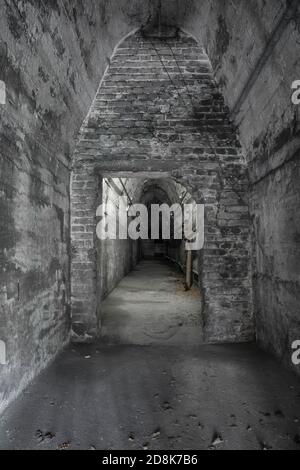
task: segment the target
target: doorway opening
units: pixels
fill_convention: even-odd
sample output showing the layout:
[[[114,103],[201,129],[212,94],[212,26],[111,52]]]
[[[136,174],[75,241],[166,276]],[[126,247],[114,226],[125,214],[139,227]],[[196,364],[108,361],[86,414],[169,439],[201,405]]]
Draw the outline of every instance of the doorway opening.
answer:
[[[98,294],[100,318],[100,333],[102,340],[108,343],[135,344],[143,345],[164,343],[173,344],[198,344],[203,341],[202,324],[201,263],[201,251],[187,251],[184,234],[180,240],[176,235],[178,227],[173,209],[197,204],[187,189],[170,177],[151,177],[143,175],[137,177],[123,176],[102,177],[102,215],[113,215],[113,219],[116,223],[113,228],[119,234],[119,229],[124,220],[120,220],[120,200],[125,201],[128,225],[133,220],[132,208],[145,209],[147,214],[146,224],[143,228],[140,223],[136,225],[137,236],[133,239],[129,237],[125,239],[110,237],[97,240],[98,274]],[[158,226],[153,229],[153,207],[170,207],[169,236],[165,237],[164,229],[163,213],[159,212]],[[108,223],[102,225],[108,231]]]

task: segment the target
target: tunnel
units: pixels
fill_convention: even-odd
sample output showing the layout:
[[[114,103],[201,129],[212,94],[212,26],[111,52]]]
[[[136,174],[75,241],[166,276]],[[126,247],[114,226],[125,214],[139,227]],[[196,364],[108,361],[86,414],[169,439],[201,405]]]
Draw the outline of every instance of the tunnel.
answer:
[[[115,231],[115,225],[119,225],[123,215],[119,213],[120,197],[125,197],[124,206],[125,213],[138,229],[134,239],[111,239],[106,235],[97,241],[97,266],[99,278],[96,292],[99,309],[99,333],[101,340],[107,344],[131,344],[140,345],[163,344],[199,344],[204,342],[203,335],[201,276],[201,249],[191,251],[187,254],[182,225],[184,221],[182,208],[186,205],[197,205],[184,186],[169,178],[145,178],[145,174],[139,178],[102,178],[102,190],[103,214],[111,214],[107,222],[113,224],[112,230]],[[145,210],[146,218],[136,222],[131,214]],[[180,212],[179,231],[177,235],[176,218]],[[169,217],[164,218],[164,207],[168,212]]]
[[[300,103],[299,2],[295,0],[240,1],[176,0],[74,0],[24,1],[0,0],[0,416],[0,449],[97,450],[297,450],[300,444],[300,321],[299,110]]]

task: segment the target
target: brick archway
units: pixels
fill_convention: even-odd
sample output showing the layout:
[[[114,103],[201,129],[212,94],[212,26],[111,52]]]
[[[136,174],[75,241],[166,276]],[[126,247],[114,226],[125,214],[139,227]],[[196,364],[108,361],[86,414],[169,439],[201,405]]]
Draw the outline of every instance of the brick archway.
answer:
[[[78,341],[89,341],[97,336],[99,328],[97,297],[97,264],[95,252],[95,214],[100,195],[99,177],[104,173],[117,172],[167,172],[190,191],[196,201],[206,203],[206,239],[203,254],[203,274],[205,337],[208,342],[252,340],[254,335],[251,300],[251,287],[249,255],[250,251],[250,227],[247,197],[248,182],[243,156],[235,131],[230,122],[229,114],[213,77],[210,62],[202,47],[192,38],[180,31],[175,38],[147,38],[139,31],[125,40],[116,50],[88,117],[82,129],[74,158],[71,191],[72,243],[72,256],[71,270],[73,338]]]

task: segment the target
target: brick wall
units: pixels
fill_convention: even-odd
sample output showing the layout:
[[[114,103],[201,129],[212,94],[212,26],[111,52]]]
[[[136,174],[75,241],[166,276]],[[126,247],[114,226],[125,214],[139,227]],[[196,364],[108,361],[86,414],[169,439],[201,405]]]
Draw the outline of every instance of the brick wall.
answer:
[[[249,257],[249,217],[247,196],[248,182],[242,152],[234,129],[230,122],[227,108],[213,78],[211,66],[203,49],[191,38],[182,33],[175,39],[162,40],[143,38],[141,33],[136,33],[121,44],[112,59],[87,121],[82,129],[74,160],[74,178],[87,166],[94,168],[95,173],[125,171],[167,171],[177,181],[186,187],[198,203],[204,202],[206,206],[205,246],[203,256],[202,284],[205,296],[204,320],[206,341],[244,341],[253,339],[253,327]],[[84,311],[90,311],[90,302],[85,302]]]

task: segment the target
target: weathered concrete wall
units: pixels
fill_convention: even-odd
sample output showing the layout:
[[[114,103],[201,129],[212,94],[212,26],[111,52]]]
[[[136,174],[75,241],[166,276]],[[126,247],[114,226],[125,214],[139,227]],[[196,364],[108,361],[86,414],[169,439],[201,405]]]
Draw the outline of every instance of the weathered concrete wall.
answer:
[[[137,261],[137,246],[138,242],[130,239],[125,240],[113,239],[99,240],[97,244],[100,257],[101,297],[103,300],[134,267]],[[119,203],[119,196],[127,198],[118,178],[110,180],[104,179],[103,197],[102,200],[106,208],[105,210],[112,214],[110,207],[114,207],[113,211],[118,215]],[[131,183],[124,179],[123,183],[129,197],[132,196]],[[117,215],[117,230],[119,225],[120,221]]]
[[[299,209],[300,187],[296,182],[299,174],[299,147],[300,139],[299,108],[291,103],[291,83],[300,78],[300,6],[298,1],[272,0],[264,1],[260,0],[252,1],[243,0],[230,2],[225,1],[203,2],[190,1],[182,2],[179,24],[197,37],[207,50],[223,94],[238,128],[249,168],[249,177],[252,184],[251,195],[251,210],[254,223],[253,230],[253,265],[254,303],[257,322],[257,337],[261,344],[291,365],[291,341],[300,338],[300,318],[299,314],[300,294],[300,255],[299,236],[300,230]]]
[[[98,172],[143,171],[167,172],[190,191],[195,200],[206,204],[206,241],[202,277],[205,296],[205,331],[207,341],[245,341],[253,338],[249,260],[249,219],[247,199],[248,184],[241,151],[235,133],[228,119],[228,113],[213,78],[209,61],[203,49],[192,39],[182,34],[176,38],[165,41],[144,38],[138,32],[122,43],[116,52],[96,98],[89,117],[82,129],[75,156],[74,172],[81,172],[83,167],[95,168]],[[88,325],[89,321],[84,314],[89,308],[89,303],[82,303],[82,322]],[[87,272],[84,265],[82,271]]]
[[[254,215],[254,224],[256,249],[255,293],[256,305],[258,338],[268,349],[283,358],[288,365],[291,361],[291,344],[300,337],[299,296],[299,285],[300,277],[299,273],[300,251],[299,241],[300,227],[300,192],[299,188],[300,174],[299,158],[292,160],[278,171],[256,185],[253,194],[252,208]]]
[[[0,411],[55,355],[69,339],[70,310],[69,273],[69,179],[71,157],[79,129],[88,111],[115,45],[127,34],[146,20],[149,14],[147,2],[131,1],[95,1],[83,2],[79,0],[24,1],[0,0],[0,78],[6,85],[8,102],[0,107],[0,339],[6,342],[8,363],[0,368]]]

